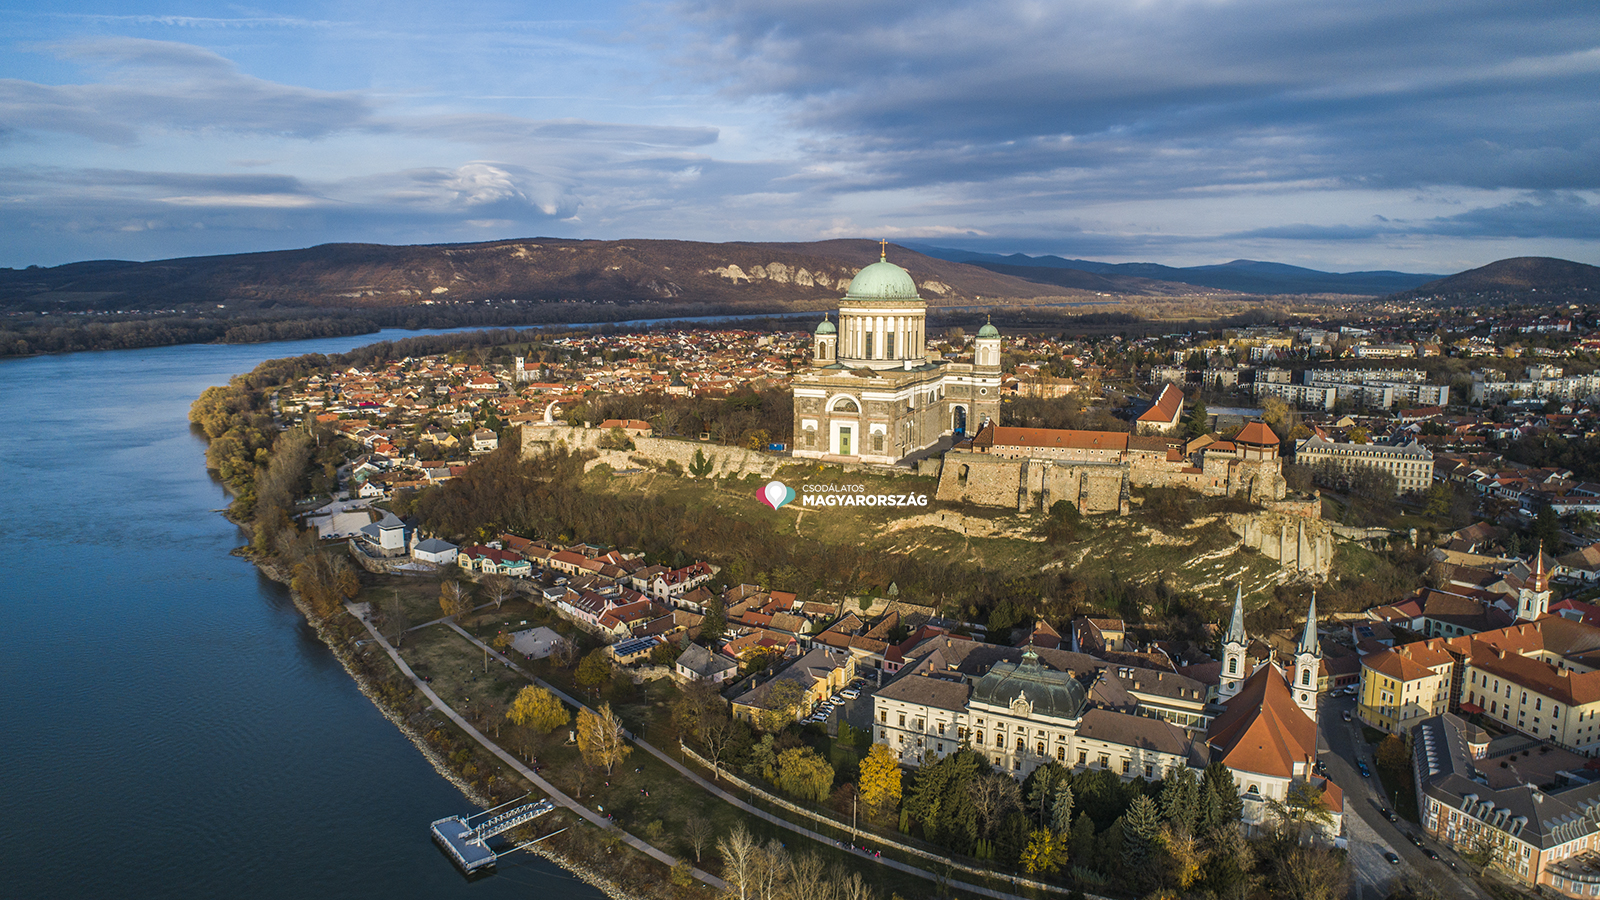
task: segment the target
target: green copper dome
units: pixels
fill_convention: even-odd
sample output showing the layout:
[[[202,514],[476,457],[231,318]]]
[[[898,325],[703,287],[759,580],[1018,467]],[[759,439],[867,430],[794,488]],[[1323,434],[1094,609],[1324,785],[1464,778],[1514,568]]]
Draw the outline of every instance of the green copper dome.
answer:
[[[817,325],[814,334],[819,336],[824,335],[833,335],[837,333],[837,328],[831,321],[825,318],[822,322]]]
[[[986,323],[980,330],[977,335],[978,338],[999,338],[1001,333],[990,323]]]
[[[917,288],[908,271],[894,264],[882,260],[864,268],[854,277],[846,293],[846,298],[872,300],[880,299],[903,300],[918,299]]]

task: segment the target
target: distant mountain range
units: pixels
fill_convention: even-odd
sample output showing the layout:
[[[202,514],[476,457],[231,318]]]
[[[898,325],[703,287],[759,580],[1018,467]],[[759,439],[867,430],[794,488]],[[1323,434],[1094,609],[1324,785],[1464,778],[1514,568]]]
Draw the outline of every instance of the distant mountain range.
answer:
[[[1600,267],[1555,258],[1537,257],[1521,257],[1497,261],[1481,267],[1432,281],[1400,294],[1398,298],[1427,300],[1440,303],[1459,304],[1550,301],[1555,300],[1582,303],[1600,301]]]
[[[999,255],[913,244],[912,248],[932,257],[980,266],[1001,273],[1045,283],[1102,291],[1144,292],[1151,283],[1178,284],[1223,291],[1259,294],[1338,294],[1380,296],[1416,288],[1442,277],[1436,274],[1417,274],[1388,271],[1333,273],[1283,264],[1238,259],[1224,264],[1190,267],[1172,267],[1151,263],[1107,263],[1050,256]]]
[[[48,268],[0,269],[0,309],[26,311],[186,308],[203,305],[259,310],[277,307],[391,308],[465,301],[551,305],[575,303],[649,307],[651,313],[691,315],[705,310],[767,312],[832,308],[857,270],[879,259],[879,243],[866,240],[839,240],[803,243],[708,243],[661,240],[598,241],[533,238],[472,244],[402,246],[337,244],[294,250],[141,262],[89,261]],[[932,305],[956,305],[1076,294],[1055,285],[893,248],[890,257],[911,272]]]
[[[293,310],[432,310],[490,304],[523,321],[612,321],[625,318],[831,310],[855,273],[880,257],[877,241],[837,240],[801,243],[711,243],[663,240],[601,241],[531,238],[481,243],[403,246],[334,243],[305,249],[141,262],[95,260],[47,268],[0,269],[0,312],[167,311],[231,318],[237,312],[281,317]],[[1114,264],[1054,257],[1003,256],[928,246],[890,246],[889,259],[909,270],[932,307],[1077,302],[1099,298],[1163,300],[1222,294],[1322,294],[1485,299],[1528,296],[1543,299],[1564,291],[1600,291],[1600,268],[1554,259],[1512,259],[1453,276],[1391,272],[1330,273],[1275,263],[1238,260],[1226,264],[1180,268],[1147,263]]]

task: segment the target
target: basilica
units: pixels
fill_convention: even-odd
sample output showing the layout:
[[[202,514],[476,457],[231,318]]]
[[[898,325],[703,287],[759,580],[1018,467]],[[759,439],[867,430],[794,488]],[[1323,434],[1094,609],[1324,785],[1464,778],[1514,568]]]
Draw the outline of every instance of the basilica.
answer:
[[[838,308],[837,324],[825,317],[813,334],[811,367],[794,375],[794,457],[833,461],[892,464],[912,453],[935,445],[943,435],[964,436],[999,418],[1001,377],[1001,338],[993,324],[984,324],[974,342],[972,362],[943,359],[927,350],[926,307],[910,274],[881,255],[880,261],[863,268],[851,282]]]

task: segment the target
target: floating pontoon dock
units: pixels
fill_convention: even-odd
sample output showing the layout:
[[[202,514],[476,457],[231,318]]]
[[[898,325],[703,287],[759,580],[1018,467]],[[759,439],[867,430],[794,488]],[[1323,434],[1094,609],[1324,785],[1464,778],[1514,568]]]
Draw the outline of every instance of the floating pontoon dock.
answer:
[[[438,820],[431,824],[433,839],[465,874],[471,874],[494,866],[498,854],[487,846],[489,839],[549,812],[556,808],[548,799],[524,804],[525,797],[467,817],[453,816]],[[481,820],[473,824],[474,819]]]

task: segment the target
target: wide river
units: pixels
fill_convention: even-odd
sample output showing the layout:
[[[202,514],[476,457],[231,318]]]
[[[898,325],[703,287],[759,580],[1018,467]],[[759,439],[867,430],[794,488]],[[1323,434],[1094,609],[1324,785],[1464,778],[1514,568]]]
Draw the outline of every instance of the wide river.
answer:
[[[283,589],[228,552],[244,540],[216,511],[228,498],[203,467],[204,441],[189,430],[187,408],[201,391],[270,358],[349,349],[366,343],[428,332],[388,331],[373,335],[243,346],[196,345],[0,361],[0,749],[0,895],[9,898],[381,898],[500,897],[599,898],[600,893],[526,852],[503,861],[498,875],[468,885],[428,840],[429,821],[475,810],[372,705],[304,623]]]

